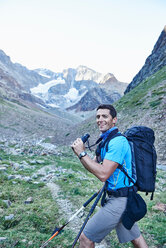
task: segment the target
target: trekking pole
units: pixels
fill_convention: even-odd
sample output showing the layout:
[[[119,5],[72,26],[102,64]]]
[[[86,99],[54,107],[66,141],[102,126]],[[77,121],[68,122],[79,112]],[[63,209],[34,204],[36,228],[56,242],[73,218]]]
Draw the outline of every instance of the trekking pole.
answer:
[[[94,211],[94,210],[98,203],[105,189],[106,185],[106,182],[100,191],[97,197],[90,210],[88,215],[83,224],[77,236],[72,245],[72,248],[74,248],[74,247],[76,244],[80,236],[88,221],[90,217]]]
[[[72,216],[70,218],[63,226],[59,228],[57,226],[53,232],[52,236],[39,248],[43,248],[46,247],[51,240],[60,233],[63,228],[78,215],[91,201],[99,194],[102,189],[100,189],[100,190],[92,195],[83,205],[80,209],[76,211],[76,213]]]

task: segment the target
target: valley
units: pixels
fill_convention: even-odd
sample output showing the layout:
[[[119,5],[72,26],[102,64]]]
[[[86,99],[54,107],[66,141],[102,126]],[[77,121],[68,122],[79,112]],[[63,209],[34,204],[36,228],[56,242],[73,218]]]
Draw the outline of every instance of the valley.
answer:
[[[166,29],[164,28],[151,53],[146,60],[143,66],[130,84],[119,82],[112,73],[103,74],[95,71],[85,66],[65,69],[61,72],[55,72],[45,69],[30,70],[19,64],[14,62],[0,49],[0,186],[0,248],[18,247],[23,248],[38,248],[49,238],[56,226],[62,226],[70,217],[93,194],[101,188],[102,183],[84,169],[80,162],[74,155],[70,145],[77,137],[81,137],[86,133],[90,134],[89,144],[94,144],[99,137],[99,133],[95,119],[95,108],[102,103],[113,104],[118,111],[118,128],[123,134],[129,127],[141,125],[147,126],[153,129],[155,133],[155,146],[157,153],[157,172],[156,189],[153,202],[144,193],[140,194],[146,201],[148,208],[148,213],[139,223],[142,232],[150,248],[161,248],[166,246],[165,232],[166,194],[166,128]],[[66,226],[63,232],[51,241],[48,247],[66,248],[70,247],[90,209],[89,205],[82,214]],[[96,248],[111,248],[131,247],[130,244],[119,244],[114,231]],[[93,157],[95,146],[88,154]],[[96,211],[100,205],[98,204]]]

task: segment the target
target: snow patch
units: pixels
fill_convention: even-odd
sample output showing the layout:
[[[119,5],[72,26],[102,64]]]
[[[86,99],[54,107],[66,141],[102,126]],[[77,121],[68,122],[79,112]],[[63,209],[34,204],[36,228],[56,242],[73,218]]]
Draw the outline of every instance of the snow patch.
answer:
[[[58,78],[56,79],[58,80],[53,80],[49,81],[45,84],[41,84],[41,83],[36,87],[30,89],[31,93],[35,95],[38,94],[36,95],[41,94],[46,94],[48,92],[49,88],[50,88],[58,84],[65,84],[65,80],[60,77]]]
[[[45,109],[47,108],[42,105],[37,103],[35,104],[38,105],[40,107],[44,109]]]
[[[44,74],[46,73],[38,72],[38,74],[42,76],[47,78],[51,78],[51,76]]]
[[[48,104],[47,105],[53,108],[58,108],[60,107],[56,104],[52,103]]]
[[[78,99],[78,90],[74,88],[70,88],[69,92],[63,96],[67,99],[66,100],[70,101],[74,101]]]

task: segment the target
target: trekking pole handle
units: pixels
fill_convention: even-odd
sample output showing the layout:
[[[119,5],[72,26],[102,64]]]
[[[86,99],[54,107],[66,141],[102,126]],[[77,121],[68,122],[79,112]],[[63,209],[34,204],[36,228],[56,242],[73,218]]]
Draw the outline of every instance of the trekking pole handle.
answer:
[[[87,141],[90,136],[87,132],[85,135],[81,137],[81,138],[84,144],[86,141]]]

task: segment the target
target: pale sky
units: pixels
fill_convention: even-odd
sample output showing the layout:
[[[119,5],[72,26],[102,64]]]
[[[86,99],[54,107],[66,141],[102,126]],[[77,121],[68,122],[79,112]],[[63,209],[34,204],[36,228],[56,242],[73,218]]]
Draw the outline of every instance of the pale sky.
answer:
[[[166,0],[0,0],[0,48],[11,58],[12,62],[17,62],[25,66],[29,69],[46,68],[56,72],[62,72],[63,69],[70,68],[76,68],[80,65],[84,65],[101,73],[113,73],[118,80],[124,82],[131,82],[132,78],[136,75],[143,65],[146,59],[150,54],[156,42],[166,23]]]

